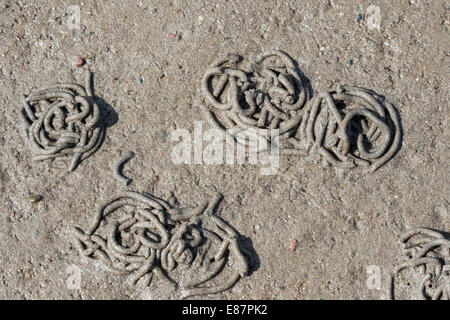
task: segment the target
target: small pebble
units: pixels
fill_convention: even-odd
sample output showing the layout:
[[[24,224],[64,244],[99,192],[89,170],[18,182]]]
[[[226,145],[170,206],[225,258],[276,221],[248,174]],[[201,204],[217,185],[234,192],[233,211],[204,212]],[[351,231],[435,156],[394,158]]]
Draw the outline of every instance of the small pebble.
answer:
[[[75,66],[79,67],[83,65],[85,61],[84,60],[84,59],[79,56],[73,56],[72,58],[71,56],[71,61]]]
[[[348,65],[351,66],[353,65],[353,60],[351,59],[349,60],[348,61]]]
[[[173,39],[177,36],[176,35],[175,33],[168,33],[167,36],[167,38],[172,39]]]
[[[362,14],[358,14],[355,20],[358,24],[362,19],[363,18]]]
[[[29,195],[27,198],[27,200],[31,203],[36,203],[42,200],[42,196],[40,195],[32,194],[34,195]]]
[[[259,224],[256,224],[254,227],[255,230],[260,230],[260,228],[261,228]]]
[[[32,273],[31,269],[29,270],[22,271],[24,280],[30,280],[32,277]]]
[[[295,239],[293,240],[292,241],[290,247],[291,251],[295,251],[297,243],[297,240]]]

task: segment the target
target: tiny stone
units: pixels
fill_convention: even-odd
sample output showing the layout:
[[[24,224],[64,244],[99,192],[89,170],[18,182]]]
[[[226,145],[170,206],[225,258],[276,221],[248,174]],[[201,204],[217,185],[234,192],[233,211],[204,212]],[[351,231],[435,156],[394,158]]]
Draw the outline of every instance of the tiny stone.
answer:
[[[363,16],[362,18],[362,14],[358,14],[355,21],[358,23],[362,20]]]
[[[168,33],[167,35],[167,39],[168,38],[172,39],[176,37],[176,34],[174,33]]]
[[[31,203],[36,203],[42,200],[42,196],[40,195],[32,194],[34,195],[29,195],[27,198],[27,200]]]
[[[256,224],[254,227],[255,230],[260,230],[260,228],[261,228],[259,224]]]
[[[23,271],[23,274],[24,280],[29,280],[33,277],[32,276],[31,270],[27,270]]]
[[[293,240],[292,241],[290,247],[290,248],[292,252],[295,251],[297,244],[297,240],[295,239]]]
[[[351,66],[353,65],[353,60],[351,59],[349,60],[348,61],[348,65]]]
[[[71,61],[75,66],[79,67],[83,65],[84,63],[84,59],[79,56],[73,56],[72,58],[71,56]]]

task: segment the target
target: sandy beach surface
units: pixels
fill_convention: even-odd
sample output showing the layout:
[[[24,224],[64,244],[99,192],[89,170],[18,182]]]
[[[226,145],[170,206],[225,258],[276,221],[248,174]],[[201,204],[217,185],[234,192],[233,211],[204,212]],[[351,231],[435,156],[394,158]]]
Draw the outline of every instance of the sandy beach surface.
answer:
[[[149,287],[131,285],[125,276],[105,271],[101,264],[80,257],[73,245],[71,231],[74,226],[89,227],[99,206],[127,187],[113,177],[113,166],[129,150],[136,154],[124,167],[124,174],[133,179],[128,189],[142,191],[166,199],[173,193],[183,206],[195,206],[219,191],[224,197],[216,214],[237,230],[244,246],[253,256],[249,274],[230,289],[214,295],[197,296],[193,299],[387,299],[388,274],[399,261],[400,252],[399,237],[409,230],[423,226],[450,233],[449,190],[449,8],[445,1],[343,1],[337,0],[303,1],[179,1],[18,1],[0,0],[0,299],[179,299],[181,294],[155,275]],[[339,84],[370,88],[390,101],[399,113],[403,135],[400,148],[394,157],[374,173],[365,173],[358,169],[342,171],[322,167],[320,156],[280,156],[279,171],[273,175],[260,175],[260,164],[174,164],[171,157],[174,144],[170,134],[176,129],[185,129],[193,134],[195,122],[202,121],[203,130],[210,128],[201,107],[205,102],[200,86],[203,73],[216,58],[233,52],[249,59],[275,49],[283,50],[295,60],[315,94],[323,90],[332,90]],[[61,82],[86,83],[88,68],[94,73],[94,89],[106,128],[106,137],[100,148],[69,174],[70,157],[32,162],[30,150],[21,137],[19,111],[22,106],[22,95]],[[413,274],[403,282],[405,299],[417,298]],[[368,8],[375,4],[379,10],[379,28]],[[83,57],[85,64],[78,68],[73,62],[73,56]],[[30,194],[43,196],[39,202],[30,202]],[[379,277],[375,287],[370,277],[374,271]],[[73,17],[78,7],[80,24]]]

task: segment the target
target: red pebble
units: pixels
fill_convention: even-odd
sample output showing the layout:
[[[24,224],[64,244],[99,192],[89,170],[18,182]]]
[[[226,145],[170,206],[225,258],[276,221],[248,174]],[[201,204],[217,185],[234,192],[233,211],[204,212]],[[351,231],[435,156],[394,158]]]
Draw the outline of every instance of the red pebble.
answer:
[[[73,56],[71,59],[72,63],[76,66],[79,67],[83,65],[84,63],[84,59],[79,56]]]
[[[167,35],[167,39],[168,38],[172,39],[176,37],[176,34],[174,33],[168,33]]]
[[[291,251],[295,251],[296,246],[297,244],[297,240],[295,239],[293,240],[292,241],[290,247]]]

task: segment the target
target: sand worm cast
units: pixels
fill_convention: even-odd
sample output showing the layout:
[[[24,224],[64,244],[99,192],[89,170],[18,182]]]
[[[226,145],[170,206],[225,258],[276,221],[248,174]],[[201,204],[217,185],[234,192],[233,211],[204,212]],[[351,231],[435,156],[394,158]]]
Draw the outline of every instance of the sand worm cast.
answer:
[[[172,197],[167,202],[148,194],[126,190],[100,207],[90,228],[84,231],[80,228],[74,228],[74,245],[82,256],[102,261],[105,266],[113,272],[128,275],[132,283],[143,282],[145,286],[150,284],[154,275],[165,278],[176,287],[184,298],[197,295],[217,293],[229,289],[240,277],[245,277],[249,269],[248,259],[252,256],[239,243],[237,234],[226,222],[212,214],[221,197],[218,193],[212,199],[192,208],[173,207],[178,202]]]
[[[400,144],[400,124],[397,114],[392,105],[370,90],[356,87],[344,86],[332,92],[322,92],[309,101],[305,109],[298,133],[298,138],[309,152],[318,152],[322,157],[324,164],[347,168],[358,166],[366,167],[371,172],[376,170],[390,159],[398,149]]]
[[[369,90],[352,86],[338,87],[337,91],[320,93],[311,99],[293,60],[284,52],[276,50],[256,58],[245,71],[241,66],[241,57],[235,54],[231,54],[212,63],[203,75],[202,82],[202,89],[207,105],[202,107],[208,120],[214,127],[224,131],[239,143],[246,144],[251,129],[268,142],[273,142],[274,134],[278,138],[276,143],[280,154],[306,156],[317,151],[325,164],[343,168],[364,167],[372,173],[389,160],[399,148],[401,141],[400,123],[395,108],[382,97]],[[267,150],[266,143],[258,143],[257,150],[249,143],[249,149],[259,152]]]
[[[419,296],[423,299],[430,300],[450,300],[450,241],[442,233],[426,228],[418,228],[404,234],[400,240],[403,247],[403,261],[395,267],[391,276],[389,290],[389,294],[392,300],[396,298],[395,294],[396,280],[404,269],[411,269],[420,272],[421,281],[417,288]]]
[[[258,56],[245,71],[240,67],[242,58],[236,54],[231,54],[212,63],[203,75],[202,84],[202,90],[208,105],[203,107],[207,117],[213,126],[221,130],[232,129],[238,131],[244,129],[277,129],[276,134],[282,137],[291,137],[294,133],[302,118],[302,109],[309,97],[306,89],[291,57],[281,51],[277,50]],[[295,145],[288,144],[291,151],[295,149]],[[272,131],[267,131],[270,137]],[[242,142],[239,138],[236,142]],[[284,148],[279,152],[283,152]]]
[[[115,165],[113,170],[114,176],[116,179],[123,183],[127,186],[132,182],[132,179],[127,177],[122,174],[122,169],[124,164],[128,161],[132,159],[135,155],[133,151],[129,151],[123,155]]]
[[[42,160],[65,156],[72,156],[71,164],[68,169],[69,172],[73,171],[79,163],[97,150],[101,143],[105,131],[100,119],[100,110],[96,102],[92,91],[91,82],[92,74],[89,72],[88,83],[86,87],[73,83],[59,84],[50,88],[36,91],[22,98],[23,105],[19,113],[23,126],[23,136],[31,150],[33,160]]]

